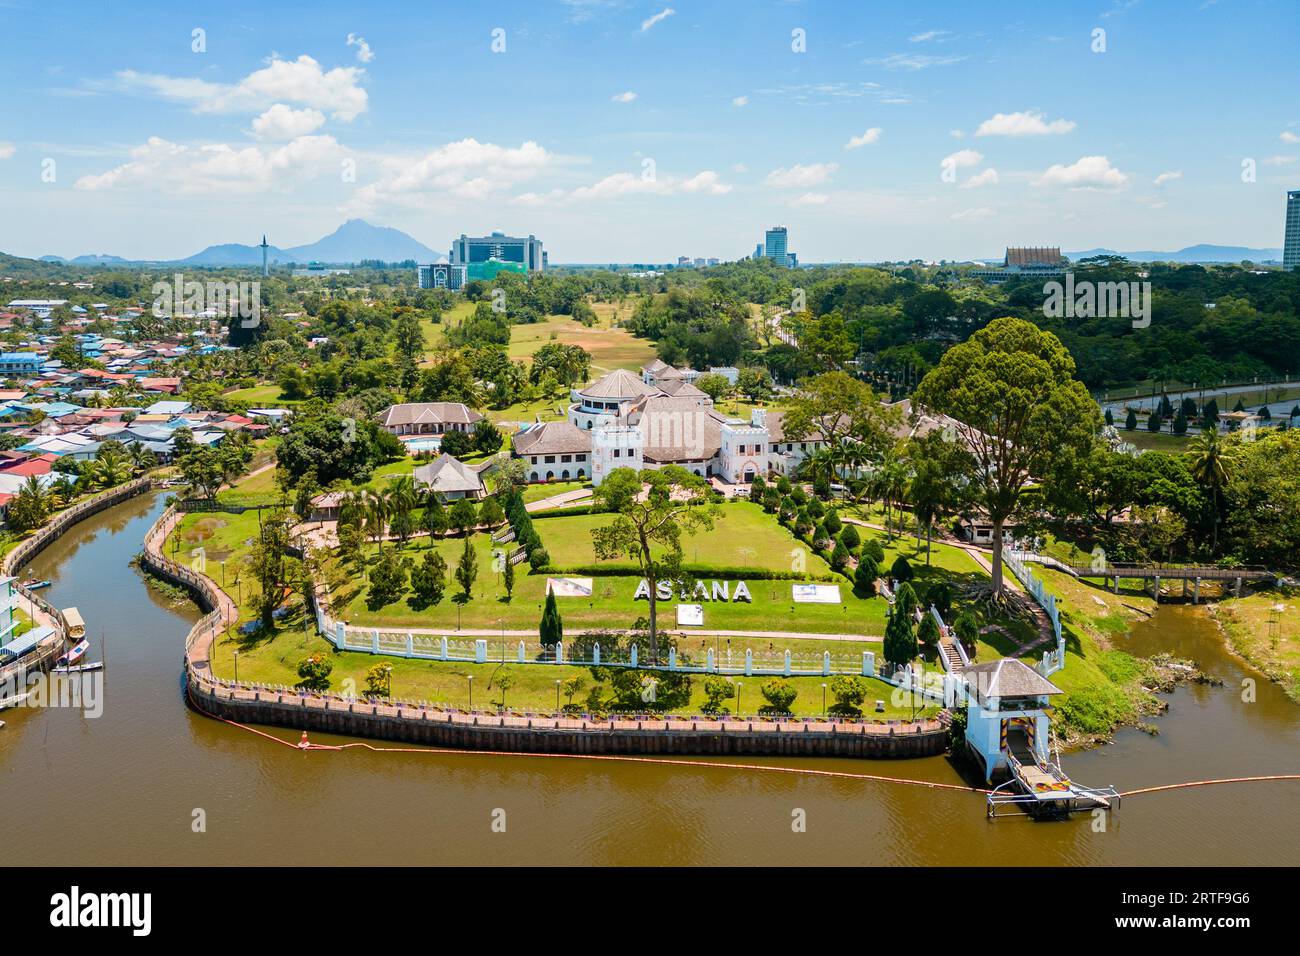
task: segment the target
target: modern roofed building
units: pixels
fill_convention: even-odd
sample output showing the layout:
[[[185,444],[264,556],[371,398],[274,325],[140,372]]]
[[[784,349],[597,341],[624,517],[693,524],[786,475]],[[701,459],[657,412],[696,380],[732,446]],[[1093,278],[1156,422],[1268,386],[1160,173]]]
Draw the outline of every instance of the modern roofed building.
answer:
[[[446,288],[451,291],[460,291],[467,281],[467,266],[450,263],[431,263],[417,266],[418,287],[422,289]]]

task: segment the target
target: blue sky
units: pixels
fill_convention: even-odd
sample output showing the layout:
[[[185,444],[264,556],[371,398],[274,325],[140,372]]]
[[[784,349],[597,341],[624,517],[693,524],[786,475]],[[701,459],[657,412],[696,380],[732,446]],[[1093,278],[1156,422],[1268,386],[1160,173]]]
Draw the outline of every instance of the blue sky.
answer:
[[[20,255],[105,253],[144,258],[181,257],[218,242],[269,240],[282,248],[315,240],[351,216],[399,228],[441,252],[455,235],[500,229],[542,237],[554,262],[668,261],[680,255],[736,258],[751,252],[766,226],[783,223],[803,261],[992,256],[1009,244],[1169,250],[1200,242],[1280,247],[1285,189],[1300,187],[1300,11],[1292,0],[1100,0],[1094,3],[877,3],[570,0],[488,4],[227,2],[197,13],[174,2],[102,5],[0,0],[0,249]],[[1244,160],[1254,163],[1254,182],[1242,182]]]

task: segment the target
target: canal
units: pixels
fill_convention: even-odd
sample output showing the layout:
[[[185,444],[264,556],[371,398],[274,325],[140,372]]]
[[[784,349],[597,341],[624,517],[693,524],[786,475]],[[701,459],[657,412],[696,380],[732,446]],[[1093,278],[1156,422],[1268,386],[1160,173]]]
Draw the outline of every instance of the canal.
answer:
[[[1192,789],[1130,798],[1100,833],[1086,816],[1046,824],[1011,815],[988,823],[980,796],[891,784],[718,769],[530,757],[294,751],[188,711],[179,686],[182,640],[198,612],[189,605],[173,606],[152,592],[130,563],[163,501],[149,495],[115,507],[73,528],[31,563],[35,576],[54,582],[46,594],[58,606],[78,605],[93,637],[91,658],[106,650],[104,713],[96,719],[68,709],[4,711],[0,739],[0,801],[12,830],[23,825],[30,837],[11,846],[8,861],[25,864],[634,864],[962,864],[1167,865],[1296,864],[1300,859],[1295,782]],[[1178,688],[1155,736],[1128,730],[1111,746],[1064,757],[1066,770],[1081,782],[1130,789],[1195,779],[1300,771],[1300,709],[1260,676],[1255,703],[1242,701],[1243,668],[1227,653],[1211,620],[1191,608],[1165,607],[1121,643],[1142,654],[1166,648],[1196,659],[1225,685]],[[960,783],[946,758],[895,762],[833,760],[776,763]],[[806,833],[792,831],[795,811],[806,814]],[[193,832],[196,813],[206,821],[205,832]],[[492,828],[504,813],[505,833]]]

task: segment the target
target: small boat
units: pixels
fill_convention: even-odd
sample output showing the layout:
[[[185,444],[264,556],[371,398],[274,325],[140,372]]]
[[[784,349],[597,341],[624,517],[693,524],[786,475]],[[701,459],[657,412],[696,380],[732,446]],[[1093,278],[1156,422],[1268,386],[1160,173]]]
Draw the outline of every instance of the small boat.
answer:
[[[61,666],[56,666],[52,669],[58,673],[80,673],[100,670],[104,667],[104,663],[102,662],[87,662],[79,665]]]
[[[37,580],[33,579],[21,582],[21,586],[29,590],[39,590],[51,586],[51,581],[47,579],[45,580]]]
[[[86,653],[89,648],[89,641],[84,638],[59,657],[56,661],[55,668],[64,668],[77,662]]]

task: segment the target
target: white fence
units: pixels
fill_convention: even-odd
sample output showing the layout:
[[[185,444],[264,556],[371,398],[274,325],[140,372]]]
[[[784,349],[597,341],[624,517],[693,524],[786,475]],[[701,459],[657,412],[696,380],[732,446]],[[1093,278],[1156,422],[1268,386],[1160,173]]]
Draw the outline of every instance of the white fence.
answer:
[[[1042,607],[1052,625],[1055,639],[1055,650],[1044,653],[1039,669],[1045,677],[1064,668],[1065,650],[1062,628],[1055,596],[1049,593],[1041,581],[1029,569],[1023,558],[1023,552],[1010,551],[1004,552],[1003,559],[1024,588]]]

